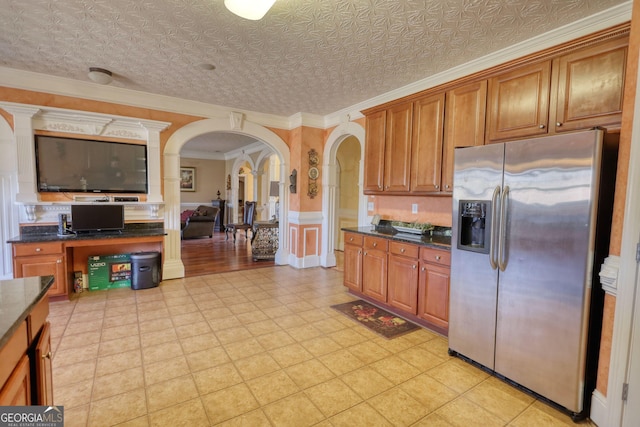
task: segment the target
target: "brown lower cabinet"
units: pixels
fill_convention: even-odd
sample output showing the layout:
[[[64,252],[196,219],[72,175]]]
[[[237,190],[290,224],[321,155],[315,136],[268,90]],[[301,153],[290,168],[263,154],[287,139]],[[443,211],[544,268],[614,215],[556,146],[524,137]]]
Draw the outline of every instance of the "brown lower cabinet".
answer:
[[[417,299],[418,287],[418,257],[419,247],[416,245],[392,241],[389,246],[388,275],[388,303],[392,306],[414,315],[417,313],[418,298]]]
[[[386,303],[387,301],[387,260],[388,240],[384,238],[365,236],[363,245],[362,272],[362,290],[364,294],[377,300]]]
[[[401,242],[379,237],[373,237],[355,233],[345,232],[345,240],[344,285],[353,291],[380,303],[401,316],[405,315],[412,320],[418,320],[426,326],[431,326],[439,332],[446,332],[448,328],[450,262],[450,251],[405,242]]]
[[[46,319],[48,312],[48,297],[45,296],[33,309],[26,319],[17,329],[9,340],[0,350],[0,358],[2,362],[0,368],[0,406],[53,405],[52,362],[50,324]]]
[[[448,328],[449,300],[450,270],[450,252],[428,248],[421,248],[420,255],[420,272],[418,282],[418,316],[430,323],[442,328]]]

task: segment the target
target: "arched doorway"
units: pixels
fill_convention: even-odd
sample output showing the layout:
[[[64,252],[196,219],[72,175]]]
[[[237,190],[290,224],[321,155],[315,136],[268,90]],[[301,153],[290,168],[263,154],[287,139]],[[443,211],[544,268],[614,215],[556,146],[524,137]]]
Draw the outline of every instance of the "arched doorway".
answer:
[[[320,263],[324,267],[332,267],[336,265],[336,261],[334,252],[337,246],[336,237],[340,228],[337,212],[339,204],[339,166],[337,160],[338,150],[342,142],[349,138],[354,138],[353,143],[359,143],[360,151],[360,162],[357,181],[357,190],[353,193],[357,194],[357,225],[366,225],[370,220],[367,215],[367,198],[363,193],[362,189],[364,173],[364,153],[365,131],[361,125],[353,122],[348,122],[340,125],[334,129],[327,139],[323,155],[323,168],[325,172],[322,179],[323,191],[323,199],[322,246]]]
[[[247,121],[241,121],[218,118],[219,119],[206,119],[191,123],[177,130],[169,139],[164,149],[163,158],[164,169],[163,173],[165,208],[165,230],[167,234],[165,238],[163,278],[167,279],[184,277],[184,268],[180,255],[181,250],[180,231],[180,191],[179,187],[180,149],[189,140],[199,135],[217,131],[242,134],[253,137],[271,147],[280,160],[280,177],[285,176],[290,164],[290,151],[285,142],[273,132],[263,126]],[[283,194],[280,205],[279,242],[279,248],[275,260],[276,264],[287,264],[289,249],[287,245],[288,239],[286,234],[288,227],[286,216],[281,213],[288,211],[288,192]],[[280,189],[287,191],[285,187],[281,182]]]

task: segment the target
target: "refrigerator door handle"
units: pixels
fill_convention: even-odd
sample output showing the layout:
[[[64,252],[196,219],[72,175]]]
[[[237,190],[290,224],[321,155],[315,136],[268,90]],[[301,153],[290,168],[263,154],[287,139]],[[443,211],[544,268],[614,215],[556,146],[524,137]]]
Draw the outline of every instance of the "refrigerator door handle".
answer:
[[[497,257],[497,247],[496,243],[498,238],[499,229],[498,224],[498,200],[501,190],[500,186],[496,186],[493,193],[492,200],[491,223],[490,248],[490,264],[492,269],[495,270],[498,268]]]
[[[500,209],[500,230],[498,250],[498,266],[501,271],[505,271],[508,261],[507,257],[505,254],[506,250],[505,248],[506,244],[507,222],[507,215],[509,195],[509,186],[505,186],[501,196]]]

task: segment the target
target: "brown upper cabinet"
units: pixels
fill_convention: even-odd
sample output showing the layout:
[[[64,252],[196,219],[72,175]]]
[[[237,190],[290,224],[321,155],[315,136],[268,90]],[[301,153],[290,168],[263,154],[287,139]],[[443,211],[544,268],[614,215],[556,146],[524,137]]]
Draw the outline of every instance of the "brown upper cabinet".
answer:
[[[403,103],[367,116],[366,128],[364,194],[385,192],[394,193],[408,192],[410,187],[410,170],[413,103]]]
[[[422,97],[412,103],[399,104],[366,115],[365,171],[364,194],[403,194],[412,193],[437,194],[450,193],[453,188],[453,151],[455,147],[482,145],[484,140],[487,88],[487,80],[465,84],[443,93]]]
[[[447,91],[446,95],[444,143],[444,149],[442,165],[442,191],[449,193],[453,191],[454,148],[484,145],[487,90],[487,80],[477,81]]]
[[[363,190],[365,194],[372,193],[382,192],[384,187],[384,164],[386,123],[387,111],[382,110],[366,116],[366,125],[364,171],[364,181]]]
[[[410,187],[412,193],[425,192],[437,192],[441,190],[442,155],[443,149],[443,129],[445,97],[444,92],[416,100],[414,104],[413,135],[411,149],[411,180]]]
[[[549,103],[549,95],[551,80],[551,60],[540,63],[527,65],[489,79],[488,84],[487,133],[488,141],[492,141],[544,134],[548,133]]]
[[[628,49],[628,37],[613,40],[576,51],[557,58],[553,62],[551,109],[551,132],[571,131],[599,126],[619,125],[621,121],[626,62]]]
[[[628,25],[559,47],[452,82],[364,111],[366,123],[364,194],[433,194],[449,195],[453,188],[453,169],[455,148],[528,137],[599,127],[616,128],[621,122],[624,83],[628,46]]]
[[[580,49],[553,59],[539,63],[526,65],[489,79],[489,88],[487,114],[487,142],[583,129],[599,126],[611,126],[619,125],[621,121],[624,81],[628,39],[624,37]]]

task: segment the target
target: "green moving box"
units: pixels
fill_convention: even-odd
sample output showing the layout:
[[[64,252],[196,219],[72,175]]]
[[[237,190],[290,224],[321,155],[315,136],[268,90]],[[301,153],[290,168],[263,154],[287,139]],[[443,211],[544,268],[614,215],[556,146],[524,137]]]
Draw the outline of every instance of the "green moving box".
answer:
[[[90,291],[111,289],[116,288],[131,287],[131,263],[130,254],[117,254],[119,255],[97,256],[90,256],[88,259],[88,277],[89,275],[88,285]]]

